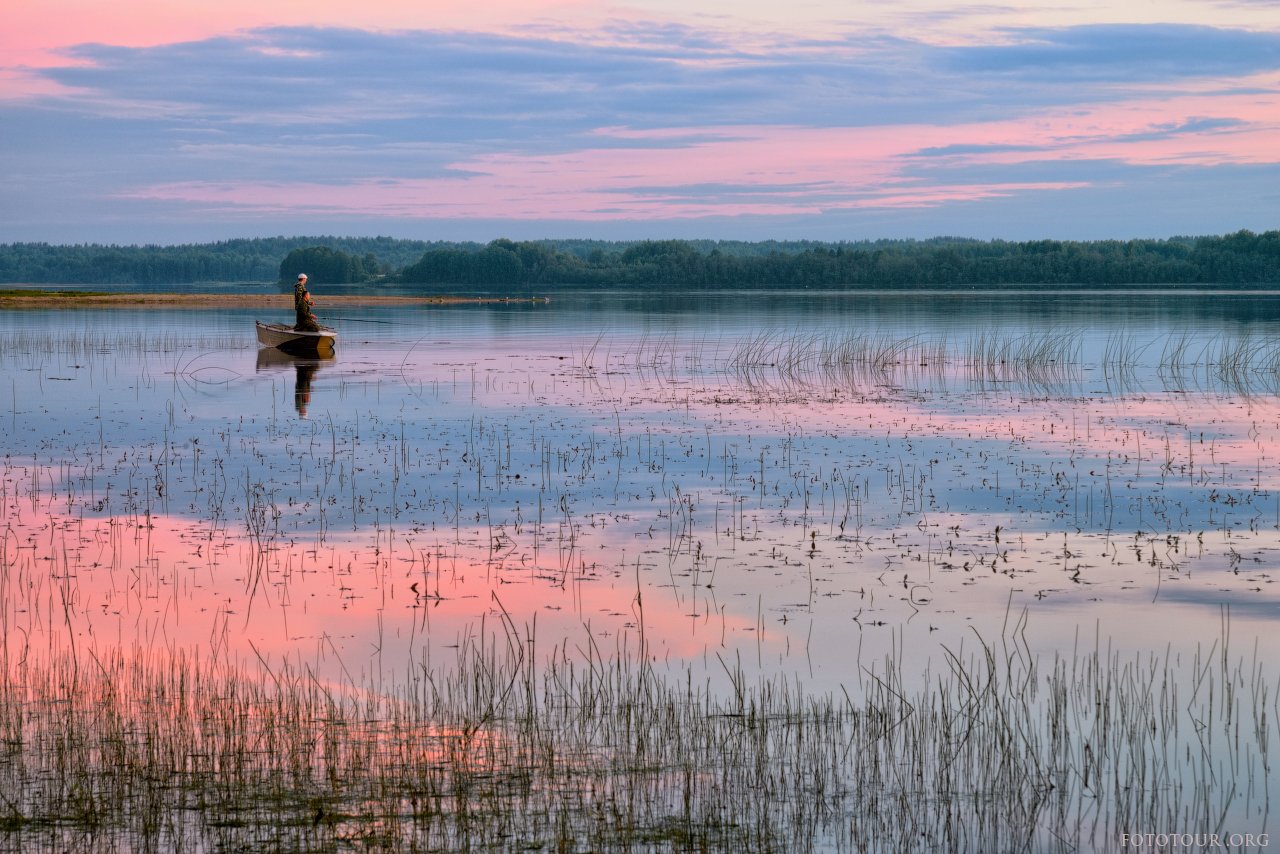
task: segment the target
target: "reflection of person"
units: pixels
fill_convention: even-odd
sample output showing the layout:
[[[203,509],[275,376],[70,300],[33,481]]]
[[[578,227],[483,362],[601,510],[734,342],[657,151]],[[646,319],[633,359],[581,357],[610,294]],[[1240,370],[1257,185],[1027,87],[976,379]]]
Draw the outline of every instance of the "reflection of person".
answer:
[[[298,331],[320,331],[320,325],[311,310],[313,301],[306,287],[308,276],[304,273],[298,275],[294,290],[296,321],[294,329]]]
[[[312,379],[318,368],[315,364],[305,364],[301,362],[296,362],[295,407],[299,416],[305,419],[307,415],[307,409],[311,396],[311,387]]]

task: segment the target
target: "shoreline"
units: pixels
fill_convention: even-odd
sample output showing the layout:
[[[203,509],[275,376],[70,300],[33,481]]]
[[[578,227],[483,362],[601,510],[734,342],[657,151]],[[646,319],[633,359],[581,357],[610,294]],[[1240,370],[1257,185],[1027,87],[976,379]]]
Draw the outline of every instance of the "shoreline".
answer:
[[[79,307],[106,308],[171,307],[182,308],[252,308],[293,309],[293,294],[209,294],[121,293],[45,290],[27,291],[0,291],[0,309],[33,308],[75,308]],[[322,311],[328,306],[362,307],[410,305],[444,305],[547,302],[544,297],[465,297],[459,296],[323,295],[316,299],[317,308]]]

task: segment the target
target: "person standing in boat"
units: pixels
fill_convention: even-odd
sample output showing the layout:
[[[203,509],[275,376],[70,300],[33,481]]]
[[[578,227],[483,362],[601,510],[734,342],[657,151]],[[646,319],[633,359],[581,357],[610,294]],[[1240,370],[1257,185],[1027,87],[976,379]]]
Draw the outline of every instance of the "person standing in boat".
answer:
[[[299,273],[294,289],[296,320],[294,329],[298,331],[306,331],[315,332],[321,329],[317,319],[311,311],[313,301],[307,289],[308,276],[304,273]]]

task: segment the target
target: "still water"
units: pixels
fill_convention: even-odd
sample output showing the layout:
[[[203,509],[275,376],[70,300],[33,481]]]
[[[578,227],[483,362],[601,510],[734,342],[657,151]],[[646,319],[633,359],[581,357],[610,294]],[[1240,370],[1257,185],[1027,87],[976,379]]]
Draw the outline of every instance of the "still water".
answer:
[[[282,319],[247,310],[31,311],[0,313],[0,516],[5,662],[58,654],[187,649],[248,664],[295,664],[342,685],[386,685],[481,633],[518,633],[545,648],[646,651],[662,666],[729,690],[729,665],[825,691],[853,691],[886,657],[920,678],[983,644],[1026,658],[1095,649],[1186,656],[1223,645],[1272,669],[1279,655],[1280,592],[1274,585],[1280,557],[1280,294],[1111,293],[719,294],[691,296],[577,292],[534,303],[326,310],[321,292],[316,310],[340,331],[336,358],[313,362],[257,349],[251,321]]]

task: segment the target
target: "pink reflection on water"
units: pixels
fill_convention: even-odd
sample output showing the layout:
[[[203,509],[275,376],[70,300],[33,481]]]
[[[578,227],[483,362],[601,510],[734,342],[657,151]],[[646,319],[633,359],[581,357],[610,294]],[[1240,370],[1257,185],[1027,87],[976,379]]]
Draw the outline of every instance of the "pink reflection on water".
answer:
[[[718,374],[636,382],[637,370],[609,372],[631,356],[620,356],[591,372],[578,365],[560,386],[539,388],[544,403],[600,409],[602,434],[616,428],[633,437],[649,428],[697,455],[725,461],[684,482],[701,522],[691,536],[715,570],[716,595],[743,611],[741,598],[759,598],[767,629],[791,644],[789,663],[761,655],[761,667],[797,668],[831,682],[858,679],[861,666],[904,651],[923,660],[976,634],[990,641],[1010,631],[1039,651],[1064,650],[1084,632],[1129,650],[1149,649],[1153,640],[1194,647],[1220,636],[1225,615],[1238,634],[1275,648],[1269,614],[1279,605],[1273,570],[1280,564],[1280,501],[1272,465],[1280,445],[1280,412],[1272,398],[1179,391],[1124,395],[1080,390],[1068,395],[1029,392],[1015,384],[981,391],[965,384],[924,393],[885,382],[859,391],[789,383],[760,387]],[[779,445],[847,441],[846,454],[798,455],[796,483],[811,482],[813,513],[770,511],[754,486],[755,454],[775,454]],[[865,525],[838,518],[837,474],[857,480]],[[482,393],[491,405],[528,391],[486,384]],[[792,489],[770,455],[765,481]],[[904,473],[922,484],[916,491],[891,488]],[[740,480],[719,480],[734,455]],[[1116,530],[1099,533],[1117,507]],[[622,537],[611,548],[628,548]]]
[[[637,654],[642,641],[658,660],[683,660],[705,650],[686,600],[655,594],[636,568],[600,566],[602,545],[587,549],[588,534],[569,556],[557,551],[552,533],[538,560],[528,533],[518,543],[505,529],[463,531],[459,541],[375,529],[313,542],[256,537],[238,525],[218,529],[193,519],[161,514],[98,517],[68,514],[39,499],[9,515],[1,563],[5,585],[5,650],[10,663],[59,651],[164,649],[174,653],[203,650],[238,661],[307,666],[334,679],[365,686],[418,664],[446,658],[464,639],[509,632],[552,647],[584,648],[593,642],[610,654]],[[748,620],[723,611],[717,615],[716,632],[738,631]]]
[[[356,348],[317,376],[312,408],[358,407],[363,439],[357,454],[349,428],[322,418],[292,421],[290,376],[270,375],[280,414],[243,423],[203,454],[221,454],[233,473],[251,455],[290,454],[260,476],[272,479],[282,523],[252,529],[242,507],[210,517],[190,455],[174,458],[173,501],[191,489],[191,518],[136,500],[127,512],[54,487],[77,480],[65,467],[10,463],[5,473],[4,630],[9,661],[69,649],[200,649],[241,662],[306,667],[336,683],[374,684],[447,661],[466,639],[488,635],[575,653],[647,650],[659,663],[722,681],[739,663],[761,674],[792,674],[828,686],[855,682],[886,656],[909,656],[920,669],[976,635],[991,641],[1011,632],[1038,651],[1058,649],[1085,624],[1131,649],[1215,638],[1227,606],[1237,637],[1271,637],[1280,518],[1272,467],[1280,424],[1272,399],[1175,393],[1116,396],[1095,392],[1052,395],[1010,384],[913,387],[894,371],[835,389],[775,375],[776,384],[652,356],[666,344],[633,345],[528,339],[508,353],[445,341],[396,351],[397,386],[378,386],[377,352]],[[315,526],[319,508],[298,465],[314,468],[332,440],[340,458],[369,468],[358,488],[371,497],[401,453],[416,457],[401,489],[440,490],[430,478],[473,478],[457,515],[431,504]],[[222,435],[229,389],[191,401],[192,437]],[[468,469],[460,454],[495,454],[501,444],[516,447],[516,458]],[[155,492],[144,471],[130,480],[133,491]],[[402,453],[403,419],[415,430]],[[145,442],[130,458],[158,456]],[[246,384],[267,385],[249,366]]]

